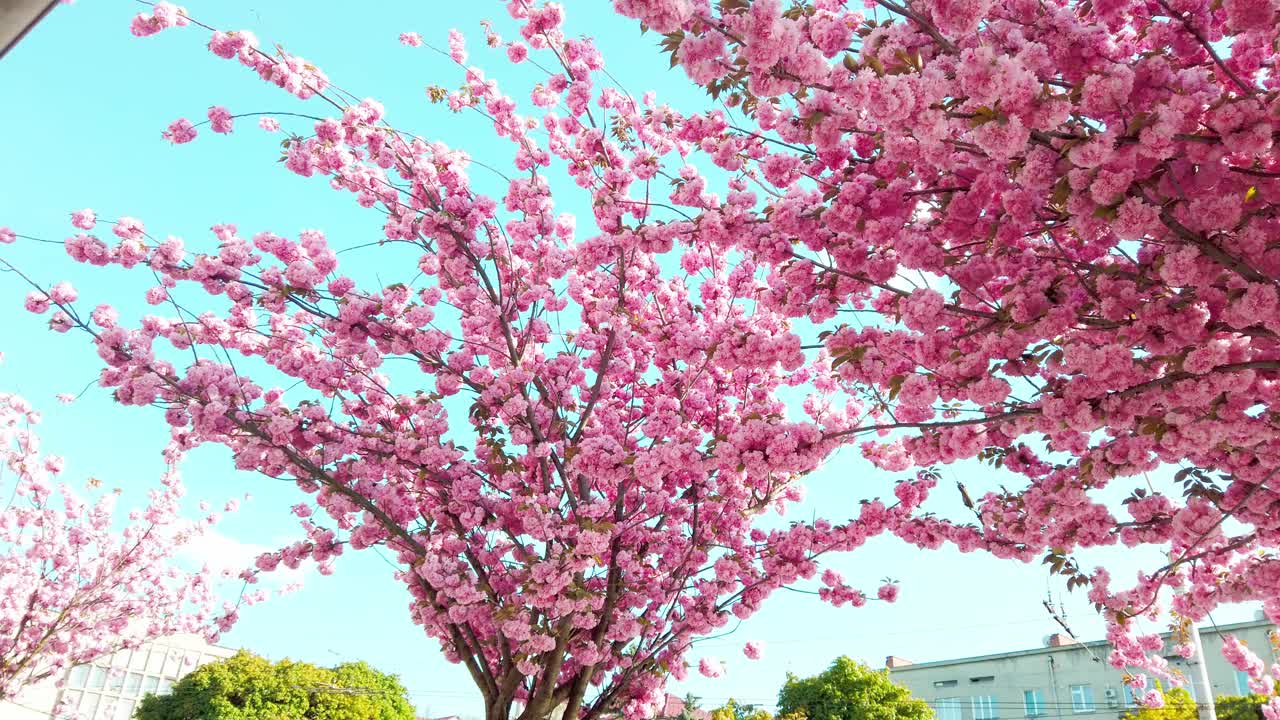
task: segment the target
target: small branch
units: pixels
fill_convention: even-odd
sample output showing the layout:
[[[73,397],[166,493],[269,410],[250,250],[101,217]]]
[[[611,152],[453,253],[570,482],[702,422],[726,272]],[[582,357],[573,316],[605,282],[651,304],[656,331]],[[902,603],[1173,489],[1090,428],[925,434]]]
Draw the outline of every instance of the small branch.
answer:
[[[1246,94],[1251,96],[1256,94],[1256,89],[1246,84],[1230,69],[1208,41],[1193,25],[1184,13],[1179,13],[1173,10],[1165,0],[1157,0],[1158,4],[1168,13],[1170,17],[1178,19],[1186,30],[1191,34],[1205,50],[1220,69]]]

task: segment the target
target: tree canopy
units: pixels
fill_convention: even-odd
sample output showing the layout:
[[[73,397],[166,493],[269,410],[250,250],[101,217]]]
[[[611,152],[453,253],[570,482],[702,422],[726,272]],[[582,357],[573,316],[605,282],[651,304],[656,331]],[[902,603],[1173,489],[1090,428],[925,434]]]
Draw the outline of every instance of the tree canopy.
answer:
[[[711,720],[772,720],[772,715],[767,711],[755,705],[738,703],[734,698],[730,698],[725,704],[712,710],[710,714]]]
[[[789,674],[778,696],[778,717],[801,715],[809,720],[929,720],[934,716],[925,701],[912,696],[909,690],[890,679],[887,670],[874,670],[843,655],[834,661],[827,670],[815,676],[802,678]]]
[[[343,663],[330,669],[286,659],[275,663],[242,650],[230,658],[202,666],[178,681],[167,695],[148,695],[141,702],[136,714],[137,720],[413,720],[414,712],[404,687],[395,676],[382,673],[361,662]]]
[[[1164,703],[1156,707],[1139,707],[1124,713],[1123,717],[1127,720],[1196,720],[1199,716],[1196,702],[1185,688],[1176,687],[1160,692]],[[1219,696],[1214,699],[1217,720],[1264,720],[1262,708],[1267,705],[1270,697],[1258,694],[1239,696]]]
[[[1127,712],[1122,715],[1127,720],[1196,720],[1198,716],[1197,706],[1189,691],[1182,687],[1174,687],[1161,693],[1164,702],[1158,706],[1140,707]]]

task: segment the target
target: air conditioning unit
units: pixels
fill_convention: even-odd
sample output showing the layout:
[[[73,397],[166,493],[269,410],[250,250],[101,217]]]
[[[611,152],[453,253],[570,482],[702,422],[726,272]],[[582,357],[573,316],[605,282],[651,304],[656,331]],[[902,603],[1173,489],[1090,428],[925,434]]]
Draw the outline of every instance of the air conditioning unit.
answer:
[[[1107,687],[1104,692],[1107,705],[1112,708],[1118,707],[1119,704],[1117,691],[1113,688]]]
[[[1104,692],[1105,697],[1109,699],[1117,697],[1117,691],[1113,688],[1107,687]]]

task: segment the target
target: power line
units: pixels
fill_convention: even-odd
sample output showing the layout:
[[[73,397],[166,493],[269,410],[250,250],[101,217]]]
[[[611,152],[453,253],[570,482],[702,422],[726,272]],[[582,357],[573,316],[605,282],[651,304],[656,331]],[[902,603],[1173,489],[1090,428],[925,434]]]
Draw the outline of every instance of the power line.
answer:
[[[1121,710],[1138,710],[1143,708],[1137,705],[1106,705],[1105,707],[1094,704],[1089,710],[1079,709],[1080,713]],[[947,700],[968,700],[975,696],[962,696],[954,698],[940,698],[932,700],[921,700],[927,704],[932,706],[945,705],[952,708],[957,704],[967,704],[965,703],[946,703]],[[1010,701],[995,701],[990,703],[984,702],[980,704],[983,706],[1027,708],[1024,702]],[[1035,703],[1036,708],[1063,709],[1076,709],[1076,706],[1070,703]],[[1183,705],[1207,706],[1211,703],[1201,703],[1191,702]]]
[[[1012,625],[1040,624],[1045,622],[1043,616],[1018,620],[962,625],[953,625],[919,628],[908,630],[881,632],[876,633],[876,637],[885,636],[890,637],[895,636],[925,634],[933,634],[991,627],[1006,627]],[[774,640],[762,638],[771,645],[806,644],[812,644],[816,638],[809,638]],[[737,640],[700,643],[705,647],[740,644]],[[844,642],[848,641],[848,636],[830,636],[832,641]]]

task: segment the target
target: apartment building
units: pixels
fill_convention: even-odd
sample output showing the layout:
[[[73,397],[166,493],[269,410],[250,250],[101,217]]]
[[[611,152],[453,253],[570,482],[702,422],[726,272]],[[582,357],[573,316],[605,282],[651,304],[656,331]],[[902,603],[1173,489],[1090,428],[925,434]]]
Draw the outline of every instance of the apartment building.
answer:
[[[51,720],[53,712],[65,698],[83,720],[130,720],[139,700],[147,693],[164,694],[178,680],[199,666],[232,656],[235,650],[209,644],[198,635],[176,635],[149,642],[134,650],[123,650],[92,663],[71,667],[62,678],[52,678],[27,689],[11,702],[0,702],[0,717],[4,720]]]
[[[885,662],[892,679],[929,703],[940,720],[1009,720],[1027,718],[1089,720],[1113,720],[1136,704],[1129,688],[1122,683],[1123,672],[1108,665],[1109,645],[1104,641],[1077,643],[1063,634],[1046,637],[1045,646],[1028,650],[940,661],[915,663],[891,655]],[[1232,634],[1246,643],[1256,654],[1271,663],[1277,658],[1271,635],[1277,628],[1263,619],[1200,629],[1213,696],[1248,694],[1247,678],[1225,662],[1221,654],[1221,634]],[[1166,658],[1189,679],[1194,671],[1192,662],[1174,655],[1166,633]],[[1187,691],[1196,694],[1188,682]]]

